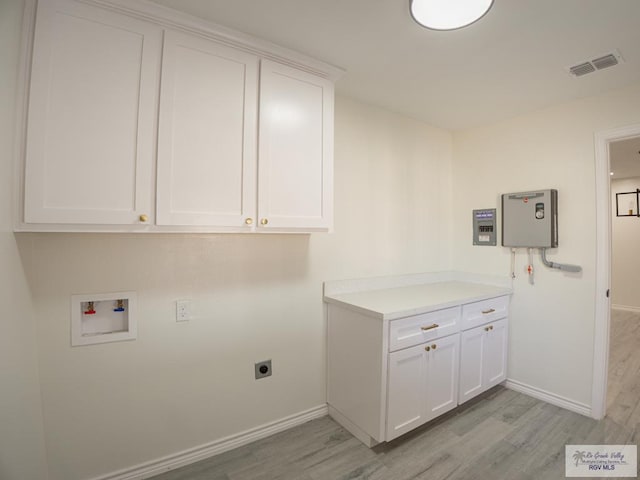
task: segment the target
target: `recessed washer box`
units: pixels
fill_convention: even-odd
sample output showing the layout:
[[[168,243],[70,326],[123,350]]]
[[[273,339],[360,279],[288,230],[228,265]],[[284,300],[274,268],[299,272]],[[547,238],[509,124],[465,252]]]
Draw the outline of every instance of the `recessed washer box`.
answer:
[[[137,339],[137,293],[132,291],[123,292],[77,295],[71,295],[71,346],[78,346],[111,342],[133,340]]]

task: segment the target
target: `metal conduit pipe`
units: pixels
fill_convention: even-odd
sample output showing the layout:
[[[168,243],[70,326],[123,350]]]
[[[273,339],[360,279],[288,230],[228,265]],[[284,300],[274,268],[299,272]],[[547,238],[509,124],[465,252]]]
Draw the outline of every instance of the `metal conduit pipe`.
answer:
[[[542,263],[547,267],[569,272],[581,272],[582,270],[581,266],[567,264],[563,264],[552,262],[547,260],[546,255],[546,248],[540,248],[541,256]]]

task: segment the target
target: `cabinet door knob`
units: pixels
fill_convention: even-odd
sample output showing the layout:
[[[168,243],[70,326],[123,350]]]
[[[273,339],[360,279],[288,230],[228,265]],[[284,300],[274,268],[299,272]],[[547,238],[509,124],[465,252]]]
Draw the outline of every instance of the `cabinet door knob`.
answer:
[[[484,330],[488,332],[490,329],[489,327],[485,327]]]
[[[253,219],[251,218],[246,218],[245,220],[245,224],[248,225],[252,225],[253,223]]]
[[[139,217],[140,222],[147,222],[148,220],[148,216],[145,214],[141,214]]]
[[[263,218],[263,220],[262,218],[260,222],[261,224],[262,225],[266,225],[268,224],[268,220],[267,218]]]
[[[489,325],[489,330],[494,330],[492,329],[494,328],[492,324],[490,327]]]
[[[437,345],[436,344],[432,344],[431,347],[431,348],[435,350],[437,347]]]
[[[439,326],[438,324],[434,323],[434,324],[427,326],[423,326],[422,325],[421,330],[426,331],[436,328],[440,327]]]
[[[491,308],[492,309],[484,310],[480,313],[482,313],[484,315],[492,313],[496,312],[495,311],[495,309]]]
[[[431,348],[430,346],[426,346],[425,349],[428,353],[431,349]]]

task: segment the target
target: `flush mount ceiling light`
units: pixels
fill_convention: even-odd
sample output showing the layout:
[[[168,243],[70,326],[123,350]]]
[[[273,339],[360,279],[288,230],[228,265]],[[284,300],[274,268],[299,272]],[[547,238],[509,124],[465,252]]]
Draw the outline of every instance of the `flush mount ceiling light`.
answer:
[[[487,13],[493,4],[493,0],[410,0],[410,12],[416,22],[427,28],[437,30],[453,30],[467,26],[475,22]]]

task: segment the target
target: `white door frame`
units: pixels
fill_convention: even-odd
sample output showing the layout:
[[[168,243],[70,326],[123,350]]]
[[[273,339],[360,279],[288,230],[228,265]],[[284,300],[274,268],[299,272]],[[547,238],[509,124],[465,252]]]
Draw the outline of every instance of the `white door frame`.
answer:
[[[611,210],[609,142],[627,139],[640,136],[640,124],[595,133],[596,223],[596,283],[593,380],[592,389],[592,407],[591,414],[593,418],[600,419],[606,415],[607,373],[609,354],[610,301],[605,292],[610,289],[611,269]]]

